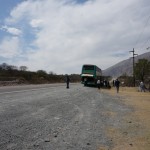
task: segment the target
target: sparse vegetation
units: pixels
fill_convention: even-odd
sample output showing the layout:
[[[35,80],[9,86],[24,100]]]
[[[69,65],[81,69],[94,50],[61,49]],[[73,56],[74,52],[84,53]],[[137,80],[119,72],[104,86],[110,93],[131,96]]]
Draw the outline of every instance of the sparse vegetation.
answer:
[[[149,61],[146,59],[139,59],[135,66],[134,70],[135,69],[134,73],[135,72],[136,79],[143,81],[148,81],[148,78],[150,81],[150,61]]]
[[[135,79],[136,83],[135,81],[136,86],[138,86],[140,81],[143,81],[147,87],[148,88],[150,88],[150,61],[146,59],[139,59],[135,65],[134,71],[135,75]],[[130,76],[126,73],[124,73],[124,74],[119,77],[118,77],[120,81],[124,83],[123,85],[125,86],[129,86],[130,87],[134,86],[133,77],[134,76]]]
[[[119,77],[119,81],[121,82],[122,86],[125,86],[132,87],[134,83],[133,82],[133,77],[131,76],[129,76],[125,74],[123,74],[123,75]]]
[[[20,66],[20,67],[9,65],[5,63],[4,63],[0,65],[0,81],[1,85],[7,85],[7,83],[28,84],[36,84],[53,83],[61,83],[65,82],[65,75],[58,75],[54,73],[51,70],[48,74],[47,72],[43,70],[39,70],[36,72],[27,71],[27,67],[25,66]],[[71,82],[80,82],[80,75],[76,74],[72,74],[68,76],[70,76]]]

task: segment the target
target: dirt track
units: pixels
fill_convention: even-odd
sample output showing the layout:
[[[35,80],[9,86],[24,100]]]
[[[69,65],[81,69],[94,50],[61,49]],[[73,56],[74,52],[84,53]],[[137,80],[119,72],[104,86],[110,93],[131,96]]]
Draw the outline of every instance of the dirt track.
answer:
[[[36,150],[47,150],[51,149],[58,150],[67,150],[65,149],[74,150],[149,150],[150,144],[150,118],[149,120],[150,112],[150,93],[141,93],[132,88],[121,88],[119,94],[116,93],[115,89],[107,90],[98,90],[97,88],[85,87],[80,84],[71,84],[70,89],[66,89],[65,84],[55,84],[51,85],[34,85],[10,87],[1,87],[0,92],[0,150],[25,150],[29,149]]]
[[[108,129],[106,129],[106,131],[109,137],[111,137],[113,142],[115,143],[113,150],[150,150],[150,93],[148,92],[138,92],[138,88],[132,88],[122,87],[121,86],[120,91],[117,95],[115,88],[113,88],[110,90],[102,90],[102,92],[106,93],[113,96],[119,97],[120,100],[126,105],[133,108],[133,110],[129,115],[122,118],[121,122],[124,124],[122,128],[119,128],[111,127]],[[117,115],[112,112],[110,113],[112,117],[115,115]],[[108,149],[105,147],[103,148],[99,149],[101,150],[103,150]]]

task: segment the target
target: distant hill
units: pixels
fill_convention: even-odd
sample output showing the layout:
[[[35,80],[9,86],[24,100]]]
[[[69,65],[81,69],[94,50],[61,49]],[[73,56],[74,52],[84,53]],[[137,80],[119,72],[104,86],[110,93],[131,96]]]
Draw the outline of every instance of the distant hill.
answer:
[[[122,61],[118,63],[113,66],[112,66],[105,70],[103,70],[103,75],[115,77],[118,77],[124,74],[125,73],[128,75],[132,75],[133,63],[133,58],[129,58],[129,59]],[[149,60],[150,62],[150,52],[148,52],[143,54],[142,54],[135,57],[135,63],[139,60],[137,59],[142,59],[144,58]]]

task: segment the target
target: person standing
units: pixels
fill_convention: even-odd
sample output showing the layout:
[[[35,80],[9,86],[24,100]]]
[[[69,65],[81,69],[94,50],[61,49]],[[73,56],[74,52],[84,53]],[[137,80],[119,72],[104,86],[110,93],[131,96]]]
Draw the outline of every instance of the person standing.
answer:
[[[98,89],[100,89],[100,85],[101,83],[99,79],[97,81],[97,85]]]
[[[149,81],[149,86],[148,89],[150,93],[150,79]]]
[[[113,79],[113,88],[115,85],[115,81]]]
[[[119,90],[120,82],[117,78],[115,82],[115,86],[116,88],[118,94],[119,92]]]
[[[66,75],[66,87],[68,90],[69,86],[70,79],[68,75]]]
[[[87,86],[87,78],[84,78],[84,86]]]
[[[140,89],[142,93],[142,91],[145,92],[145,86],[143,82],[141,80],[140,85]]]

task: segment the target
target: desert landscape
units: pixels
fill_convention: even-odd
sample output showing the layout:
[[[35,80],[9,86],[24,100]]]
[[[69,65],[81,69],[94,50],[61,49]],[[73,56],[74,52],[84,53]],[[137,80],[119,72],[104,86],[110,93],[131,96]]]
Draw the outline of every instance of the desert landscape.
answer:
[[[111,127],[106,129],[106,131],[109,137],[111,137],[113,142],[115,143],[115,148],[114,146],[113,150],[149,150],[150,148],[150,92],[140,92],[138,91],[138,87],[120,87],[120,89],[119,93],[116,93],[116,89],[114,88],[113,88],[109,90],[103,89],[99,92],[103,92],[113,96],[116,96],[121,102],[130,107],[132,107],[133,111],[129,114],[128,115],[123,117],[121,121],[124,125],[120,128]],[[112,117],[117,114],[110,112],[111,116]],[[105,148],[105,147],[100,149],[100,150],[104,150],[108,148]]]

